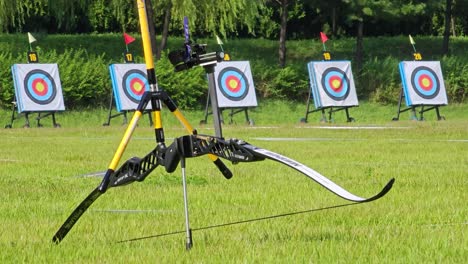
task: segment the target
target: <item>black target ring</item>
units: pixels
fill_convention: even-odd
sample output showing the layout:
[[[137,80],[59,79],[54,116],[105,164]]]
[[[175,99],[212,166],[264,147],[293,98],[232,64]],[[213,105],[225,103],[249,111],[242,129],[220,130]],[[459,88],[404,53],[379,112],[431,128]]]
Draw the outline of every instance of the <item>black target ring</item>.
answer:
[[[137,104],[139,103],[144,92],[145,92],[148,85],[147,76],[142,70],[133,69],[128,71],[124,75],[122,79],[122,87],[125,94],[131,101]]]
[[[414,91],[421,97],[425,99],[432,99],[436,97],[439,93],[440,89],[440,83],[439,79],[436,74],[431,68],[424,66],[419,66],[414,69],[411,75],[411,83]]]
[[[46,105],[50,103],[55,99],[57,92],[56,84],[52,76],[48,72],[38,69],[34,69],[27,73],[24,79],[24,85],[26,94],[34,103],[42,105]]]
[[[341,101],[345,100],[348,96],[350,92],[350,82],[348,77],[345,72],[338,68],[334,67],[330,67],[324,71],[322,77],[321,82],[323,89],[328,96],[332,99],[336,101]]]
[[[226,67],[219,72],[218,79],[218,85],[219,89],[224,96],[230,100],[235,101],[240,101],[244,99],[248,95],[248,91],[249,83],[247,78],[244,73],[237,68],[233,67]]]

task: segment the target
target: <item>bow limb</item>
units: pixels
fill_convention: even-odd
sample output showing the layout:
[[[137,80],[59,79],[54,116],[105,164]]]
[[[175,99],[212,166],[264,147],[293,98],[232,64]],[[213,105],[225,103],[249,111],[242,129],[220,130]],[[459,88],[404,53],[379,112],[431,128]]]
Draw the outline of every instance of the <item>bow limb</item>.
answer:
[[[316,182],[328,190],[342,198],[347,200],[359,203],[368,202],[379,199],[385,195],[392,187],[395,180],[393,177],[379,193],[369,198],[363,198],[353,194],[324,176],[318,172],[308,167],[301,163],[296,161],[277,153],[264,149],[260,148],[247,144],[242,146],[255,154],[262,157],[273,160],[286,165],[302,173]]]

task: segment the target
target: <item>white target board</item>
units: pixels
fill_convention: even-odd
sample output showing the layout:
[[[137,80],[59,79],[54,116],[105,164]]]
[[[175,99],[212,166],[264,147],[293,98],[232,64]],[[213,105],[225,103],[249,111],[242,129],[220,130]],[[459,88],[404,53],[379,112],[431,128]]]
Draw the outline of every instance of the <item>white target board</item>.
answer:
[[[257,106],[257,102],[253,80],[249,61],[224,61],[217,64],[215,68],[215,78],[217,93],[218,107],[223,108],[248,107],[253,107]]]
[[[120,112],[126,110],[135,110],[137,107],[145,91],[149,91],[149,84],[147,79],[146,68],[145,64],[138,64],[128,63],[126,64],[111,64],[109,68],[117,111]],[[151,103],[148,103],[146,109],[151,109]]]
[[[313,61],[308,63],[308,69],[311,89],[314,101],[315,108],[331,107],[335,106],[344,107],[358,106],[358,101],[350,61]]]
[[[440,64],[440,61],[403,61],[399,63],[400,74],[402,81],[403,89],[407,106],[420,105],[446,105],[448,104],[445,86]]]
[[[13,77],[15,92],[17,103],[17,108],[19,113],[26,112],[57,111],[61,111],[65,110],[61,84],[57,64],[43,64],[33,63],[31,64],[15,64],[11,67]]]

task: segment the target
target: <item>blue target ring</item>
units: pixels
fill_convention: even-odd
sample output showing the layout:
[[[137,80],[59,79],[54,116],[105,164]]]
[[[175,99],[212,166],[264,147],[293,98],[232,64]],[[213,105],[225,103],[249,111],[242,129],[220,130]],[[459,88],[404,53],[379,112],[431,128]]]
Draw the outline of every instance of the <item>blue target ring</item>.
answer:
[[[414,91],[421,97],[425,99],[432,99],[436,97],[439,93],[440,89],[440,82],[436,74],[433,70],[425,66],[421,66],[414,69],[411,75],[411,83]]]
[[[122,79],[122,87],[125,94],[131,101],[138,104],[140,101],[145,91],[149,91],[149,85],[147,79],[147,75],[139,70],[133,69],[125,73]]]
[[[39,69],[35,69],[26,74],[24,80],[24,84],[26,95],[34,102],[41,105],[46,105],[50,103],[55,99],[57,92],[56,85],[54,80],[50,74],[45,71]]]
[[[248,93],[248,89],[249,85],[248,80],[244,73],[237,68],[233,67],[227,67],[220,71],[218,78],[218,86],[221,92],[224,96],[230,100],[235,101],[241,101],[246,97]]]
[[[321,81],[323,89],[328,96],[332,99],[336,101],[340,101],[344,100],[348,97],[350,90],[350,83],[348,78],[345,72],[344,72],[338,68],[334,67],[330,67],[324,71]]]

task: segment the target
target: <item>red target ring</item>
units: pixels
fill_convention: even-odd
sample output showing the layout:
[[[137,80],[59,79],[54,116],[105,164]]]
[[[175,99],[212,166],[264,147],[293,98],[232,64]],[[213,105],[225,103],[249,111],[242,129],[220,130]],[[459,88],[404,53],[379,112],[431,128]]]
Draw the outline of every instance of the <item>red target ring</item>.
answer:
[[[329,87],[334,91],[338,93],[340,93],[342,91],[343,87],[343,78],[336,76],[331,76],[329,80]]]
[[[240,91],[241,87],[241,80],[236,76],[228,76],[225,81],[225,87],[230,91],[234,93],[236,93]]]
[[[426,91],[430,91],[433,87],[434,83],[430,77],[426,74],[422,74],[419,79],[418,81],[421,88]]]
[[[130,81],[130,87],[129,87],[133,93],[139,96],[142,96],[145,91],[145,83],[143,80],[136,78],[135,78]]]
[[[40,96],[43,96],[47,94],[49,88],[47,83],[42,79],[36,79],[32,81],[32,86],[31,88],[33,89],[34,93]]]

